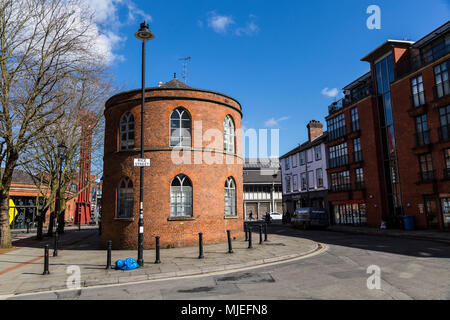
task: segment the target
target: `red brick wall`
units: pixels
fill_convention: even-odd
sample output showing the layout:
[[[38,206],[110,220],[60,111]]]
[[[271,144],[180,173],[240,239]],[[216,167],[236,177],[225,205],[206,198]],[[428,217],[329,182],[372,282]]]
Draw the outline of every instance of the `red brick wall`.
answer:
[[[217,164],[209,165],[204,162],[196,164],[195,160],[208,154],[203,148],[214,149],[217,155],[222,155],[223,145],[223,121],[227,115],[232,115],[236,129],[241,129],[241,107],[235,100],[217,93],[189,90],[154,90],[146,92],[146,101],[145,156],[151,159],[151,167],[144,170],[144,245],[148,249],[154,246],[154,236],[160,236],[161,247],[197,245],[198,241],[198,233],[203,232],[204,243],[210,243],[226,241],[226,230],[231,230],[232,237],[243,238],[243,173],[242,159],[236,155],[226,155],[231,164]],[[105,114],[106,121],[102,219],[102,243],[112,239],[114,249],[122,249],[136,248],[138,235],[139,185],[139,168],[133,168],[133,159],[140,157],[140,94],[136,91],[113,97],[107,104]],[[200,129],[193,132],[193,146],[199,140],[201,148],[191,152],[191,164],[176,165],[172,161],[169,137],[170,115],[176,107],[184,107],[190,112],[194,130],[196,121],[202,120],[201,134],[209,129],[219,129],[222,137],[216,141],[201,141]],[[193,186],[193,221],[170,221],[170,182],[179,174],[185,174],[191,179]],[[134,188],[134,219],[125,221],[115,220],[116,204],[116,189],[120,179],[126,175],[132,180]],[[118,127],[121,115],[129,110],[135,118],[135,152],[118,152]],[[224,188],[226,179],[232,175],[236,184],[237,219],[224,218]],[[235,142],[237,154],[242,154],[241,138],[236,136]]]
[[[348,169],[350,172],[350,178],[352,185],[352,192],[329,193],[328,197],[331,204],[341,204],[346,201],[361,200],[366,203],[368,221],[368,225],[374,227],[379,227],[381,222],[381,218],[385,209],[385,204],[382,185],[383,177],[383,173],[380,159],[382,154],[378,131],[378,115],[375,97],[368,97],[361,100],[354,105],[344,109],[347,132],[347,137],[343,138],[327,143],[327,147],[347,142],[349,157],[349,165],[345,167],[341,167],[333,169],[329,169],[328,173],[344,171]],[[360,137],[363,162],[358,163],[354,163],[353,149],[353,139]],[[360,132],[351,132],[351,119],[350,110],[355,107],[359,108],[358,109]],[[364,172],[364,176],[365,190],[355,190],[356,182],[355,169],[362,167]]]
[[[427,228],[426,212],[419,208],[424,205],[424,196],[430,196],[448,193],[450,189],[450,181],[443,181],[443,172],[445,167],[443,149],[450,147],[450,142],[439,142],[438,129],[440,127],[439,112],[439,107],[445,106],[450,103],[450,96],[435,101],[433,93],[433,86],[435,85],[434,74],[434,66],[448,59],[448,56],[430,65],[399,80],[392,84],[391,89],[394,108],[394,117],[396,132],[399,167],[399,172],[402,190],[402,204],[406,214],[412,214],[416,216],[416,224],[418,228],[423,229]],[[432,144],[429,146],[417,148],[416,141],[415,117],[423,114],[427,115],[428,126],[430,130],[430,139]],[[436,176],[436,182],[420,183],[420,177],[419,154],[432,153],[433,166]],[[412,94],[411,89],[410,80],[418,75],[422,75],[426,102],[426,106],[417,108],[413,108],[410,98]]]

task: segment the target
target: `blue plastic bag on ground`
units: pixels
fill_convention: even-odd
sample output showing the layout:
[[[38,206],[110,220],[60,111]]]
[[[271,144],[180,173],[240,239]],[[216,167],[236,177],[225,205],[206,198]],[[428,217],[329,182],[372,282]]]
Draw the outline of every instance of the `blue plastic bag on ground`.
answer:
[[[138,263],[132,258],[128,258],[125,260],[117,260],[115,264],[116,268],[116,270],[120,270],[127,271],[136,269],[140,267]]]

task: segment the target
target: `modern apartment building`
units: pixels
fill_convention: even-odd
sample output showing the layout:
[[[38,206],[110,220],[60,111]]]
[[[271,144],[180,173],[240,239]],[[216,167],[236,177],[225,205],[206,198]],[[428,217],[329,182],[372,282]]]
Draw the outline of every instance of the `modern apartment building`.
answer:
[[[385,220],[389,227],[400,227],[401,216],[407,214],[415,215],[416,226],[421,229],[430,228],[450,229],[450,88],[448,74],[450,66],[450,21],[437,29],[417,42],[389,40],[361,59],[370,63],[370,71],[344,88],[344,99],[331,105],[327,117],[328,133],[327,150],[328,148],[330,191],[329,198],[335,224],[341,224],[378,226]]]
[[[318,121],[313,120],[307,125],[308,133],[308,141],[302,144],[281,157],[280,157],[282,173],[283,191],[283,203],[287,211],[292,215],[296,208],[307,207],[325,208],[328,209],[327,186],[328,186],[326,171],[327,167],[327,160],[325,148],[327,133],[323,131],[323,125]]]

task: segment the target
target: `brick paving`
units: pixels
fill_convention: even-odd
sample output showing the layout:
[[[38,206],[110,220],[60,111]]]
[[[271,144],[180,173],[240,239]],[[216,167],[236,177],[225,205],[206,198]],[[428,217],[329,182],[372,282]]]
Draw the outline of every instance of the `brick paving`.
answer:
[[[66,282],[68,278],[67,267],[74,265],[80,267],[81,273],[81,287],[87,287],[101,285],[124,283],[173,278],[234,270],[297,258],[317,251],[320,245],[313,241],[301,238],[270,234],[267,242],[259,245],[259,235],[253,234],[253,249],[248,249],[248,242],[243,241],[233,241],[233,254],[229,254],[227,244],[204,245],[204,259],[198,259],[199,252],[197,247],[161,249],[161,264],[154,264],[155,258],[154,250],[144,250],[145,267],[130,271],[106,270],[106,251],[99,248],[100,237],[96,227],[84,227],[82,231],[74,230],[67,230],[65,234],[60,237],[58,257],[52,257],[53,249],[53,240],[36,241],[33,234],[15,233],[15,250],[0,254],[0,295],[7,295],[56,290],[67,288]],[[137,251],[112,251],[112,265],[116,260],[131,257],[136,259]],[[44,261],[43,257],[45,244],[49,244],[50,250],[50,275],[43,276]]]

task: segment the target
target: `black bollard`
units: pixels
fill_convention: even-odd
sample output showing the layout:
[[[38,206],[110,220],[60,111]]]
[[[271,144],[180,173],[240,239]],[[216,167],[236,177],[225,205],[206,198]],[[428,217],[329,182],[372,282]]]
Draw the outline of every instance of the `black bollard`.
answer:
[[[232,254],[233,252],[232,246],[231,235],[230,230],[227,230],[228,245],[229,249],[228,253]]]
[[[199,259],[203,259],[204,258],[203,249],[203,233],[199,233]]]
[[[27,219],[27,233],[31,232],[30,231],[30,227],[31,221],[30,223],[29,219]]]
[[[264,230],[265,236],[264,241],[267,242],[268,241],[267,228],[267,224],[264,224]]]
[[[259,244],[262,244],[263,242],[263,228],[261,224],[259,227],[259,237],[260,241],[259,239]]]
[[[55,234],[54,241],[54,246],[53,257],[57,257],[58,255],[58,224],[56,224]]]
[[[107,243],[107,260],[106,269],[111,269],[111,256],[112,246],[112,242],[110,239]]]
[[[160,238],[158,235],[156,238],[156,257],[155,264],[161,264],[160,257]]]
[[[49,247],[48,245],[49,244],[45,245],[44,262],[44,270],[43,275],[48,275],[49,273]]]
[[[249,241],[248,239],[249,245],[248,247],[249,249],[252,248],[252,229],[250,228],[248,229],[249,235]]]

